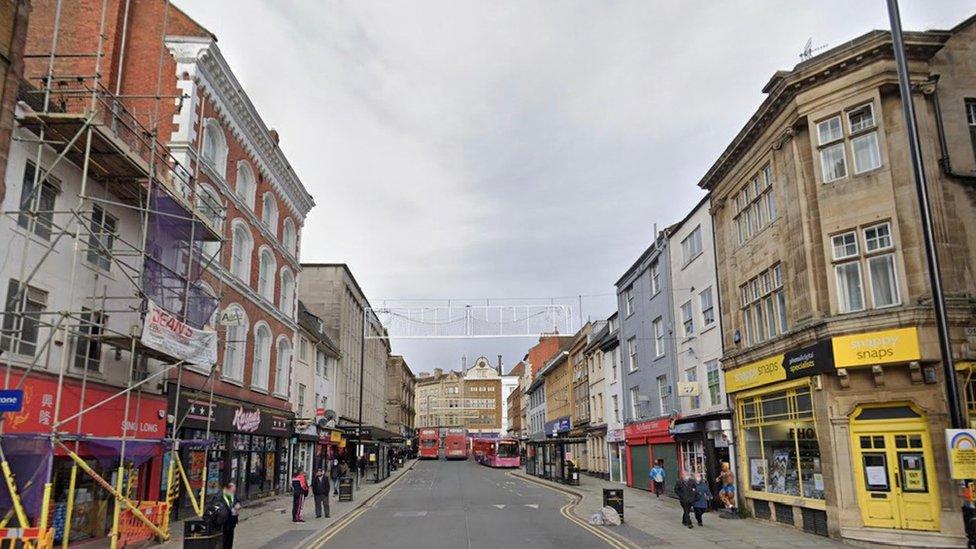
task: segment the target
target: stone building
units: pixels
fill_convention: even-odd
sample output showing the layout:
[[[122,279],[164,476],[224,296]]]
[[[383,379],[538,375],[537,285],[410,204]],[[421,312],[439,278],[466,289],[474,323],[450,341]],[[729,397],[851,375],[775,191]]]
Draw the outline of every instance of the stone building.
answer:
[[[588,399],[584,404],[588,409],[588,423],[585,430],[588,466],[587,471],[590,475],[608,479],[609,473],[608,453],[606,438],[607,429],[605,400],[607,387],[605,381],[604,362],[607,358],[602,349],[602,344],[609,335],[610,327],[606,320],[593,322],[587,345],[583,348],[584,366],[587,371],[586,378]]]
[[[385,339],[386,331],[372,313],[369,302],[348,266],[344,264],[315,263],[303,265],[303,275],[299,284],[299,295],[310,311],[322,319],[327,334],[342,351],[336,378],[336,397],[335,406],[340,426],[356,426],[361,417],[362,425],[383,428],[386,403],[386,372],[390,349],[389,339]],[[364,324],[369,337],[364,341]],[[362,394],[362,404],[360,409],[360,394]],[[362,380],[362,393],[359,388]]]
[[[525,363],[521,361],[509,371],[508,375],[517,378],[518,384],[515,389],[510,393],[506,399],[506,411],[508,418],[508,422],[506,433],[508,436],[521,439],[525,434],[525,430],[523,420],[523,408],[522,400],[524,392]]]
[[[412,436],[415,425],[415,391],[416,379],[413,373],[402,356],[394,355],[389,357],[386,372],[386,400],[385,429],[402,437],[408,438]]]
[[[949,476],[944,430],[948,426],[945,382],[933,317],[932,300],[890,33],[874,30],[772,76],[763,89],[766,99],[698,184],[711,192],[716,244],[726,386],[734,405],[740,491],[751,514],[822,534],[861,542],[909,545],[965,545],[958,487]],[[972,323],[976,264],[976,164],[973,127],[976,123],[976,17],[949,29],[905,34],[938,250],[949,311],[951,345],[972,418],[974,337],[964,329]]]
[[[431,375],[423,371],[417,376],[415,397],[418,422],[420,427],[465,427],[472,436],[482,435],[499,436],[503,434],[502,416],[506,413],[506,402],[503,396],[503,382],[500,374],[501,360],[496,368],[484,357],[479,357],[471,368],[444,373],[442,369],[435,369]]]
[[[573,342],[568,351],[567,361],[570,366],[572,399],[570,437],[575,441],[569,446],[581,471],[587,471],[589,467],[589,449],[585,439],[590,421],[589,392],[589,380],[585,354],[585,350],[592,332],[592,324],[588,322],[574,335]]]

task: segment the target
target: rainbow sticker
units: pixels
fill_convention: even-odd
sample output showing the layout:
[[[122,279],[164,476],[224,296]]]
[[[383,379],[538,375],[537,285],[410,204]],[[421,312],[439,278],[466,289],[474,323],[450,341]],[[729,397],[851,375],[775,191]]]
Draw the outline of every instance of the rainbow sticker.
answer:
[[[949,448],[959,450],[976,450],[976,439],[970,431],[961,430],[951,435],[949,442]]]

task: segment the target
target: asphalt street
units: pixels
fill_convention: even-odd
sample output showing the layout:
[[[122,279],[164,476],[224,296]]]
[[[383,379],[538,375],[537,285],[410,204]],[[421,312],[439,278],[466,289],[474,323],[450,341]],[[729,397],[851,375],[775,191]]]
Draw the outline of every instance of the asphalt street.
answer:
[[[421,461],[377,502],[355,520],[330,537],[326,546],[339,549],[360,549],[372,547],[396,547],[400,549],[485,549],[519,547],[546,548],[582,548],[607,547],[607,543],[560,514],[560,510],[571,501],[569,496],[508,475],[505,470],[487,468],[472,461],[440,461]]]

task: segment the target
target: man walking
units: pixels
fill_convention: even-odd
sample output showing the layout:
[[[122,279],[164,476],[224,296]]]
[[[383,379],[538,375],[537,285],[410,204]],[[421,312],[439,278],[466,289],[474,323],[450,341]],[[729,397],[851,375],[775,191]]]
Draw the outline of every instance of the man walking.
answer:
[[[305,522],[302,516],[304,501],[309,492],[309,486],[303,469],[299,469],[292,479],[293,498],[292,519],[293,522]]]
[[[316,518],[321,518],[323,513],[326,518],[330,518],[329,487],[329,479],[321,468],[317,469],[312,481],[311,486],[314,502],[315,514]]]
[[[654,467],[650,470],[649,475],[652,490],[659,499],[664,490],[664,485],[666,476],[666,472],[663,467],[664,463],[663,459],[658,459],[656,462]]]
[[[693,505],[698,499],[698,493],[697,482],[687,473],[683,473],[681,478],[675,486],[675,493],[682,507],[682,524],[689,528],[693,528],[693,524],[690,515]]]
[[[236,495],[236,485],[232,482],[223,484],[221,493],[214,497],[211,503],[212,515],[215,525],[221,529],[222,537],[222,549],[232,549],[234,542],[234,533],[239,520],[239,512],[241,508],[241,504]]]
[[[338,489],[339,481],[341,474],[341,468],[339,465],[339,459],[332,459],[332,465],[330,471],[331,476],[333,485],[333,495],[338,496]]]

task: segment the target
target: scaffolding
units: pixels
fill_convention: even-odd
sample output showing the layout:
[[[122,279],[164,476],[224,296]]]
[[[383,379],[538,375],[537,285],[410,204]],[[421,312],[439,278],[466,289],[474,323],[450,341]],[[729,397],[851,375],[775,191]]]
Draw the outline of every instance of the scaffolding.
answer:
[[[199,161],[194,168],[180,164],[160,138],[163,101],[174,101],[178,109],[185,97],[162,95],[166,29],[170,7],[165,0],[155,95],[123,95],[120,75],[113,92],[103,76],[109,1],[102,0],[95,52],[59,51],[59,34],[76,22],[63,19],[62,0],[54,0],[51,25],[50,49],[40,53],[27,52],[24,58],[44,68],[36,77],[27,76],[19,95],[17,126],[28,131],[15,141],[36,149],[24,179],[25,189],[18,208],[1,213],[22,231],[9,231],[7,261],[19,261],[19,271],[8,292],[1,333],[3,389],[23,389],[32,372],[43,371],[57,375],[49,433],[39,436],[5,433],[6,415],[0,411],[0,504],[10,503],[0,520],[0,547],[50,548],[58,541],[67,548],[79,471],[113,497],[110,543],[113,548],[151,537],[168,539],[170,510],[182,484],[197,516],[203,514],[207,474],[197,495],[179,459],[180,398],[183,370],[189,360],[143,341],[147,312],[156,306],[187,326],[204,331],[222,297],[222,277],[214,277],[220,287],[211,291],[204,287],[201,275],[221,256],[223,207],[218,199],[198,187]],[[140,407],[150,382],[175,378],[175,409],[169,411],[170,432],[160,440],[139,440]],[[135,500],[136,482],[132,459],[147,444],[163,444],[170,454],[163,497],[158,501]],[[114,350],[116,362],[129,353],[116,392],[95,402],[86,401],[91,385],[88,350],[103,362],[102,348]],[[31,305],[32,281],[56,268],[54,257],[69,255],[65,306],[48,310]],[[123,403],[121,437],[100,438],[84,436],[86,414]],[[52,462],[55,454],[66,456],[72,461],[61,531],[54,528]],[[52,172],[70,162],[81,174],[75,205],[59,208],[45,189],[57,184]],[[80,454],[81,445],[98,443],[117,463],[113,482],[102,477]],[[79,380],[72,363],[82,361],[77,409],[66,413],[66,382]],[[108,224],[102,212],[108,210],[129,212],[130,228],[122,228],[119,218]],[[212,403],[216,365],[210,362],[208,383]],[[134,104],[149,105],[144,121],[132,111]],[[35,334],[26,354],[22,335],[26,332]],[[60,360],[53,364],[52,349],[60,345]]]

